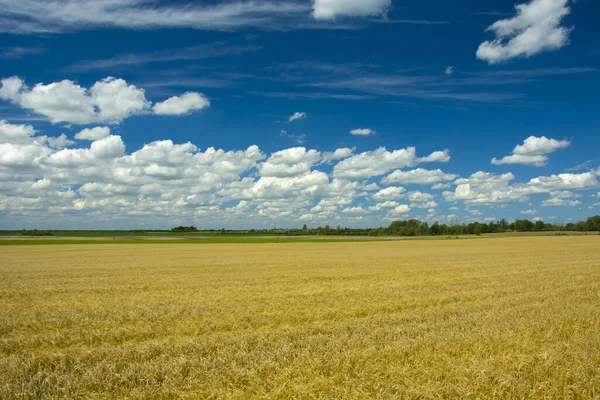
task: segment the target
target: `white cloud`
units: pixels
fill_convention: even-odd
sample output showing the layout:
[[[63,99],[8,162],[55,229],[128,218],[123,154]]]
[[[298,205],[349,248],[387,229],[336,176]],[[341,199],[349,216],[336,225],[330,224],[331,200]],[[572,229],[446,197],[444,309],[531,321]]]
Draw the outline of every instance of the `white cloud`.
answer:
[[[93,128],[88,128],[84,129],[76,134],[74,135],[75,139],[80,140],[88,140],[93,141],[101,139],[110,136],[111,132],[110,127],[95,127]]]
[[[289,133],[285,130],[281,130],[280,132],[280,136],[286,137],[291,139],[297,143],[302,144],[306,142],[307,136],[306,134],[295,134]]]
[[[369,207],[369,210],[374,211],[380,211],[387,208],[395,208],[399,206],[400,205],[398,202],[389,200],[384,202],[378,203],[376,205]]]
[[[527,155],[549,154],[561,149],[566,148],[570,146],[570,141],[564,140],[560,141],[555,139],[550,139],[544,136],[540,137],[530,136],[525,140],[523,144],[515,147],[512,154]]]
[[[46,84],[38,83],[32,89],[28,88],[20,78],[13,77],[1,80],[0,93],[0,98],[10,101],[23,108],[44,116],[54,124],[62,122],[77,124],[88,124],[97,123],[118,124],[128,117],[150,113],[152,103],[146,99],[144,90],[128,84],[125,80],[109,77],[96,82],[89,90],[69,80]],[[156,114],[165,115],[180,115],[188,112],[206,107],[211,103],[199,93],[187,93],[179,97],[173,97],[161,103],[156,104],[154,110]]]
[[[247,195],[253,198],[258,199],[297,198],[303,195],[309,196],[323,188],[329,181],[327,174],[319,171],[312,171],[304,175],[281,178],[275,177],[262,177],[247,191]]]
[[[330,162],[339,160],[347,158],[353,155],[355,148],[339,148],[332,152],[327,152],[323,153],[322,160],[323,163],[330,163]]]
[[[259,171],[260,175],[264,177],[291,177],[306,174],[321,158],[321,153],[315,150],[308,150],[303,147],[297,147],[276,152],[271,155],[268,160],[261,164]]]
[[[288,122],[289,123],[293,122],[294,121],[307,118],[307,114],[304,112],[296,112],[291,116],[289,117]]]
[[[568,173],[548,176],[543,176],[531,179],[528,183],[518,185],[520,190],[534,194],[541,193],[550,193],[554,191],[561,190],[591,189],[599,186],[596,176],[592,173],[588,172],[589,173],[575,174]]]
[[[529,165],[539,167],[546,166],[549,160],[549,157],[542,155],[519,155],[517,154],[515,155],[506,156],[501,159],[492,158],[492,164],[495,165],[516,164],[523,165]]]
[[[411,210],[411,208],[407,205],[400,205],[396,207],[388,213],[388,218],[390,217],[397,216],[401,216],[401,215],[409,213]]]
[[[488,27],[486,31],[493,31],[496,36],[495,40],[482,42],[477,51],[477,58],[486,61],[490,64],[495,64],[518,57],[530,57],[542,52],[557,50],[569,44],[569,36],[572,29],[561,26],[563,18],[570,13],[567,0],[533,0],[529,3],[516,6],[517,15],[513,18],[500,20]]]
[[[550,198],[552,199],[545,200],[541,202],[542,207],[554,206],[569,207],[573,207],[578,206],[582,204],[581,201],[577,200],[567,200],[559,198]]]
[[[447,66],[445,70],[445,74],[448,76],[450,76],[454,74],[456,68],[457,67],[449,65],[451,66]]]
[[[430,154],[429,156],[420,158],[418,160],[419,163],[425,163],[427,162],[432,163],[437,162],[441,163],[445,163],[449,162],[451,158],[450,156],[450,152],[448,149],[441,151],[436,151]]]
[[[396,187],[393,186],[386,188],[379,191],[372,196],[374,200],[395,200],[403,198],[407,195],[405,195],[406,190],[402,187]]]
[[[349,207],[347,208],[346,208],[341,211],[342,213],[355,214],[365,214],[369,211],[361,207]]]
[[[469,204],[485,204],[522,201],[526,196],[513,190],[507,183],[515,179],[514,175],[510,173],[498,176],[487,172],[480,171],[473,174],[468,178],[463,178],[459,179],[455,182],[457,186],[454,192],[447,191],[442,194],[447,201],[462,201]]]
[[[360,128],[358,129],[354,129],[350,131],[350,134],[356,136],[367,136],[374,135],[377,133],[374,130],[366,128]]]
[[[531,210],[526,210],[519,212],[523,215],[533,215],[537,214],[537,210],[535,210],[529,209]]]
[[[457,187],[454,192],[443,192],[444,198],[448,201],[463,201],[468,204],[487,204],[521,202],[528,201],[531,195],[540,194],[550,194],[557,191],[572,190],[587,190],[596,188],[600,186],[596,176],[591,172],[580,174],[564,174],[536,177],[527,182],[510,185],[509,183],[516,178],[512,173],[497,175],[480,171],[465,179],[459,179],[455,182]]]
[[[382,179],[382,183],[387,184],[397,183],[404,184],[409,184],[430,185],[453,180],[459,176],[452,174],[448,174],[439,169],[435,170],[430,170],[419,168],[418,169],[406,171],[397,170]]]
[[[99,109],[98,117],[99,121],[106,121],[110,123],[119,123],[124,119],[134,115],[144,113],[149,109],[151,104],[145,97],[144,91],[128,84],[125,80],[109,77],[95,83],[90,90],[90,95],[94,105]]]
[[[410,166],[416,163],[416,149],[412,147],[404,149],[395,150],[391,152],[382,147],[374,151],[364,152],[345,159],[335,166],[333,173],[335,178],[355,180],[365,179],[384,174],[395,168],[401,168]]]
[[[0,144],[22,145],[31,146],[39,150],[44,149],[44,146],[48,146],[53,149],[61,149],[69,145],[75,144],[74,142],[68,139],[66,135],[62,134],[57,137],[35,136],[36,130],[30,125],[14,125],[9,123],[5,120],[0,120]],[[18,147],[11,147],[13,150]],[[9,147],[5,147],[7,150]]]
[[[194,92],[188,92],[180,96],[175,96],[154,105],[153,110],[156,115],[175,115],[177,116],[186,114],[192,111],[200,110],[210,106],[210,102],[203,94]]]
[[[48,144],[51,148],[60,149],[64,148],[67,146],[74,144],[75,142],[71,140],[69,140],[65,134],[64,134],[59,135],[61,136],[48,138],[46,139]]]
[[[36,132],[32,125],[14,125],[9,123],[5,120],[0,120],[0,143],[24,144],[28,144],[32,142],[32,139]]]
[[[439,195],[422,191],[408,191],[402,186],[381,187],[367,178],[356,178],[389,168],[389,164],[417,163],[416,150],[393,152],[382,149],[355,155],[353,149],[345,148],[326,153],[300,147],[280,150],[267,156],[255,145],[244,150],[230,151],[211,148],[202,151],[191,142],[175,144],[172,140],[154,141],[128,153],[122,138],[101,127],[79,132],[90,141],[86,147],[72,146],[66,135],[55,137],[41,136],[31,125],[16,125],[0,120],[0,206],[8,225],[19,227],[22,221],[33,221],[39,229],[45,223],[47,228],[74,227],[84,222],[107,228],[133,228],[151,219],[153,227],[167,227],[176,224],[193,223],[208,227],[261,226],[297,226],[299,219],[333,225],[348,223],[378,226],[383,220],[406,217],[411,210],[418,209],[420,214],[433,215]],[[546,194],[551,198],[543,204],[573,206],[580,200],[580,190],[600,188],[595,172],[541,176],[524,183],[515,183],[513,174],[496,175],[480,171],[467,178],[455,180],[456,191],[443,193],[444,200],[472,205],[502,204],[513,202],[529,202],[532,195]],[[450,181],[451,177],[441,171],[420,170],[418,179],[409,174],[406,181]],[[336,167],[355,157],[359,158],[340,169],[349,175],[336,176]],[[332,173],[324,161],[335,163]]]
[[[411,207],[416,208],[434,208],[439,205],[434,201],[434,196],[428,193],[424,193],[419,191],[414,191],[407,194],[406,198],[411,202]]]
[[[566,148],[570,146],[570,141],[564,140],[560,141],[555,139],[550,139],[544,136],[540,137],[531,136],[526,139],[522,145],[517,145],[513,150],[513,154],[500,159],[492,158],[492,164],[495,165],[511,164],[530,165],[540,167],[547,165],[549,159],[546,155],[554,152],[560,149]]]
[[[575,198],[579,198],[582,196],[580,195],[568,190],[562,191],[558,190],[556,191],[550,192],[551,197],[555,198],[566,199]]]
[[[107,160],[124,156],[125,146],[120,136],[109,136],[91,143],[90,149],[63,149],[51,155],[43,162],[52,166],[68,168],[74,168],[85,165],[93,165],[101,169],[101,164]]]
[[[113,27],[131,30],[145,30],[161,28],[183,28],[230,31],[246,27],[253,27],[263,29],[290,29],[290,21],[306,19],[311,11],[310,5],[299,2],[267,1],[234,1],[214,4],[194,3],[185,4],[160,2],[149,8],[147,0],[46,0],[42,2],[35,0],[0,0],[0,5],[6,17],[0,27],[0,32],[19,33],[42,33]]]
[[[342,179],[355,180],[367,179],[373,177],[383,175],[394,169],[407,167],[426,162],[444,162],[449,160],[449,155],[447,150],[441,151],[437,151],[424,158],[416,158],[416,149],[412,147],[396,150],[390,152],[386,148],[382,147],[374,151],[364,152],[345,159],[336,165],[333,172],[334,177]]]
[[[313,7],[313,15],[315,19],[321,20],[334,19],[338,16],[359,17],[374,16],[383,14],[392,4],[392,0],[314,0]]]
[[[0,97],[1,99],[14,101],[18,98],[19,94],[23,89],[24,85],[23,81],[19,78],[15,76],[9,78],[5,78],[0,81]]]

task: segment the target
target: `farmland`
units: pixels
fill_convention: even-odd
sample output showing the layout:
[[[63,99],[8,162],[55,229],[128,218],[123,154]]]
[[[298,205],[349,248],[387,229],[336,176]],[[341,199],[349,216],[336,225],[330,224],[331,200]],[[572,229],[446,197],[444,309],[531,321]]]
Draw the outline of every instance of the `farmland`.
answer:
[[[600,398],[600,236],[570,237],[511,237],[464,240],[416,240],[353,242],[218,243],[190,244],[80,244],[0,246],[0,398],[232,398],[422,398]]]

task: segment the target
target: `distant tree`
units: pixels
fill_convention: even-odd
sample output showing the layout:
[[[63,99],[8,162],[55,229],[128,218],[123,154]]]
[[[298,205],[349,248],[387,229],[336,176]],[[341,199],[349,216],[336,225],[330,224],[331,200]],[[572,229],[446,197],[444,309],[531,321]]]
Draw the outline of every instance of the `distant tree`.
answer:
[[[505,232],[509,230],[509,225],[507,221],[504,218],[499,221],[498,222],[498,231],[501,232]]]
[[[587,224],[590,231],[600,231],[600,215],[596,215],[596,216],[591,217],[586,220],[586,224]]]
[[[516,220],[514,223],[514,230],[518,232],[531,232],[533,229],[533,224],[531,221],[527,220]]]
[[[187,227],[185,226],[181,226],[170,229],[173,232],[197,232],[198,230],[196,227],[192,226]]]
[[[542,221],[537,221],[535,224],[535,230],[537,231],[541,231],[545,230],[545,223]]]
[[[440,224],[436,221],[430,228],[430,234],[434,236],[436,236],[442,234]]]

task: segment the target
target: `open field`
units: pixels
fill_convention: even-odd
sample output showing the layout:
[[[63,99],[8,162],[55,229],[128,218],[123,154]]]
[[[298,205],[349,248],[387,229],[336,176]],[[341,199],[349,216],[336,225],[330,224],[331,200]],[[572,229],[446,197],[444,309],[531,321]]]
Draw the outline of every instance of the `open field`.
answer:
[[[111,245],[8,246],[0,247],[0,399],[58,398],[234,398],[342,398],[346,399],[435,398],[600,398],[600,235],[583,237],[523,237],[468,240],[431,240],[341,243],[211,244],[196,246],[175,244]]]
[[[63,231],[55,233],[51,236],[31,236],[17,235],[8,232],[0,233],[0,246],[31,245],[119,244],[213,244],[237,244],[282,243],[310,243],[366,241],[430,240],[480,239],[485,238],[499,238],[545,236],[589,236],[598,235],[598,232],[556,232],[552,231],[536,232],[511,232],[476,235],[469,235],[407,236],[362,236],[340,235],[305,235],[301,236],[287,235],[248,235],[240,233],[228,234],[182,233],[158,232],[132,232],[120,231],[110,232]]]
[[[80,237],[18,237],[3,237],[0,241],[0,246],[41,245],[112,244],[123,244],[127,245],[138,244],[254,244],[277,243],[328,243],[358,241],[369,241],[400,240],[400,238],[385,237],[381,238],[337,236],[339,237],[320,236],[300,237],[295,236],[291,237],[245,237],[239,236],[235,237],[86,237],[88,238]],[[418,238],[410,238],[415,240]]]

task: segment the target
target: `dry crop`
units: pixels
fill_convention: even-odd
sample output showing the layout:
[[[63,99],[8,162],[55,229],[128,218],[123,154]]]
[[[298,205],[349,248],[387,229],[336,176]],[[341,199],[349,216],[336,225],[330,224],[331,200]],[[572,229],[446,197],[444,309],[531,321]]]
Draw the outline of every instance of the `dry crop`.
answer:
[[[541,237],[360,243],[72,245],[48,246],[9,246],[0,248],[0,399],[54,398],[235,398],[343,398],[347,399],[390,398],[600,398],[600,237]]]

